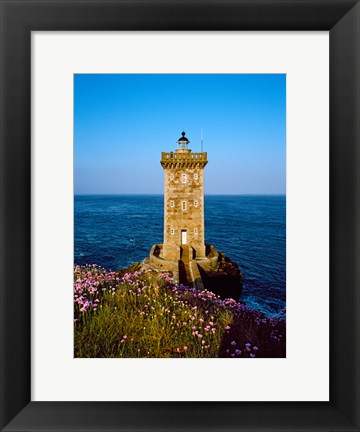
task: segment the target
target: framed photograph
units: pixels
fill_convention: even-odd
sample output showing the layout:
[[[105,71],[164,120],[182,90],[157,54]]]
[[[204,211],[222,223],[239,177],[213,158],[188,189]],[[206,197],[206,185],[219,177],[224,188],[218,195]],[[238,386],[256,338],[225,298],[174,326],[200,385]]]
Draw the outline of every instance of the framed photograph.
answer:
[[[359,430],[359,282],[358,277],[359,172],[359,5],[357,1],[221,2],[194,1],[190,3],[101,1],[37,2],[2,1],[1,90],[1,243],[1,430],[261,430]]]
[[[286,74],[87,74],[77,73],[74,77],[74,247],[75,278],[74,293],[74,357],[79,358],[142,358],[189,359],[232,358],[237,359],[286,358],[286,198],[285,194],[286,160]],[[175,132],[177,124],[186,123],[188,132]],[[173,46],[182,38],[167,36]],[[173,144],[165,137],[174,131]],[[203,128],[195,128],[200,121],[204,122]],[[194,66],[187,47],[188,61]],[[201,38],[202,48],[206,46],[205,39]],[[153,57],[156,42],[152,40]],[[102,138],[105,128],[108,139]]]
[[[212,34],[128,32],[99,36],[32,32],[33,164],[37,167],[33,185],[32,210],[37,215],[33,229],[33,277],[32,304],[36,312],[32,328],[32,396],[34,400],[129,400],[158,401],[164,398],[161,390],[170,376],[173,384],[167,391],[166,401],[213,400],[328,400],[328,332],[328,224],[328,110],[328,34],[314,34]],[[309,304],[297,267],[306,255],[306,275],[317,287]],[[112,393],[106,386],[107,379],[86,382],[74,389],[71,384],[77,377],[79,365],[88,377],[97,374],[113,379]],[[224,378],[216,386],[207,380],[211,358]],[[54,260],[63,270],[47,289]],[[135,374],[144,385],[141,394],[130,380]],[[204,391],[189,394],[188,389],[196,380]],[[314,358],[304,356],[303,344],[318,355]],[[187,132],[175,129],[179,121],[188,125]],[[266,390],[259,394],[254,384],[260,381]],[[178,57],[187,59],[179,72]],[[74,255],[75,275],[68,259]],[[237,58],[222,53],[237,50]],[[286,323],[285,302],[291,313]],[[307,310],[308,319],[303,323],[302,311]],[[74,299],[74,317],[68,315]],[[52,310],[47,303],[63,305]],[[52,321],[51,329],[42,323]],[[57,375],[58,367],[67,372]],[[221,68],[214,58],[222,59]],[[168,141],[173,132],[174,144]]]

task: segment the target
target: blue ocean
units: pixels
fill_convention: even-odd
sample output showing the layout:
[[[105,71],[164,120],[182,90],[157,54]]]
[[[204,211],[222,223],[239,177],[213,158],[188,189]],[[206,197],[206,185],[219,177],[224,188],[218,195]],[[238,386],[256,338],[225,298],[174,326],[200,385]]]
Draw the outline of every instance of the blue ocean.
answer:
[[[232,196],[208,195],[205,199],[205,233],[206,243],[214,245],[219,252],[224,252],[230,259],[238,264],[243,274],[243,290],[241,301],[251,308],[260,310],[268,316],[275,316],[285,307],[286,301],[286,197],[282,195],[267,196],[251,195]],[[142,261],[149,253],[151,246],[163,241],[163,195],[76,195],[74,201],[74,264],[97,264],[109,270],[123,269],[136,262]]]

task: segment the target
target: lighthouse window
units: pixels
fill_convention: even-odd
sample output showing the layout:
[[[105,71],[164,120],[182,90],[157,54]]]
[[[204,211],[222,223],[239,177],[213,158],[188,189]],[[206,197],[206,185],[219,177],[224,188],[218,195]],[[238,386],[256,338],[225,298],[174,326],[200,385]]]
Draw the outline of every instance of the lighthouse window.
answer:
[[[198,230],[196,227],[194,230],[194,234],[198,234]]]
[[[174,207],[174,201],[170,201],[170,207]]]
[[[171,228],[171,235],[174,235],[174,228]]]
[[[198,180],[198,174],[194,174],[194,180]]]
[[[182,201],[182,210],[186,210],[186,201]]]
[[[186,182],[186,174],[182,174],[182,183],[185,184]]]
[[[170,175],[170,180],[173,180],[174,179],[174,175],[172,172]]]
[[[198,207],[198,201],[194,201],[194,207]]]

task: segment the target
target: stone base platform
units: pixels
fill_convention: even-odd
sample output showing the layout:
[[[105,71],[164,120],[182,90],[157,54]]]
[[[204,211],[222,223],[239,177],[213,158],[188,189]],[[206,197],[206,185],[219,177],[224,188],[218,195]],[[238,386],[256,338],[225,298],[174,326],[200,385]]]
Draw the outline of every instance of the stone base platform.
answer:
[[[142,266],[145,270],[151,270],[157,272],[168,272],[172,274],[174,282],[193,287],[200,290],[206,289],[213,292],[223,298],[233,298],[238,301],[242,291],[242,274],[237,264],[233,262],[227,257],[223,253],[219,253],[212,245],[206,245],[206,258],[191,259],[188,245],[181,245],[180,260],[176,261],[164,260],[161,255],[162,249],[162,244],[157,244],[152,247],[149,256],[143,261]]]

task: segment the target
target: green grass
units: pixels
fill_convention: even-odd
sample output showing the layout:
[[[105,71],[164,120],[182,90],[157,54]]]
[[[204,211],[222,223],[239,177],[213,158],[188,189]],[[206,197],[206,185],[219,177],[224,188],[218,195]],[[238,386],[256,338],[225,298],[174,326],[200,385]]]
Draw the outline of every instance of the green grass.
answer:
[[[120,273],[108,272],[96,266],[85,267],[75,267],[74,339],[75,343],[74,350],[75,357],[96,358],[130,358],[143,357],[162,358],[187,357],[191,358],[224,357],[237,358],[250,357],[285,357],[285,320],[266,318],[259,312],[250,310],[233,300],[222,301],[209,291],[198,292],[194,289],[175,285],[166,274],[158,276],[148,273],[125,274],[122,278]]]

